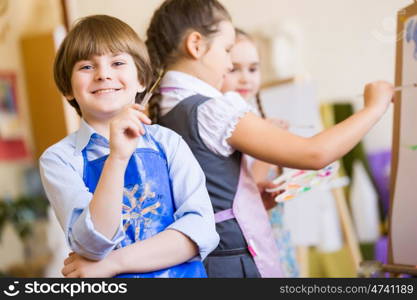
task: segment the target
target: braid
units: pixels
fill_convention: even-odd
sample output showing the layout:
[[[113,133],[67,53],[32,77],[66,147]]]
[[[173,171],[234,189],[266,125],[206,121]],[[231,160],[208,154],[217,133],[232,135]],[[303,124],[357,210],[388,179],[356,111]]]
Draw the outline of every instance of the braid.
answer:
[[[154,124],[158,124],[159,120],[160,112],[160,104],[159,104],[162,98],[162,96],[160,93],[157,93],[153,94],[149,102],[148,109],[149,116]]]
[[[257,107],[259,111],[262,118],[265,119],[266,117],[265,111],[264,111],[262,103],[260,96],[260,95],[259,91],[256,95],[256,101]]]
[[[180,45],[187,33],[191,29],[200,32],[203,36],[208,38],[215,34],[218,30],[217,24],[222,21],[227,20],[231,20],[230,16],[224,7],[216,0],[165,0],[158,9],[154,12],[147,30],[147,39],[145,43],[147,47],[153,71],[154,84],[167,68],[179,58],[184,55]],[[149,114],[152,120],[157,123],[159,118],[160,108],[159,104],[162,98],[160,94],[156,93],[150,100],[149,105]]]
[[[168,56],[167,51],[160,44],[156,45],[156,42],[159,40],[162,45],[163,42],[155,31],[153,30],[156,29],[151,26],[147,31],[147,35],[146,46],[147,46],[153,71],[153,80],[154,84],[158,79],[165,68],[165,62],[162,60]],[[149,101],[148,108],[148,113],[153,123],[157,124],[159,122],[160,110],[160,103],[162,96],[156,89],[153,94]]]
[[[169,35],[169,29],[166,25],[161,16],[165,15],[164,7],[161,7],[161,12],[158,14],[155,12],[150,25],[147,31],[147,39],[145,43],[148,49],[150,60],[153,70],[153,82],[155,83],[164,72],[168,61],[172,55],[173,50],[170,50],[171,45]],[[162,96],[156,89],[149,101],[148,109],[148,113],[153,123],[157,124],[159,122],[160,112],[160,101],[162,100]],[[167,33],[165,29],[168,29]]]
[[[152,81],[156,81],[161,70],[165,69],[164,68],[165,63],[164,63],[163,59],[167,57],[168,53],[165,51],[161,45],[163,43],[157,33],[154,32],[154,28],[150,27],[147,32],[147,38],[146,43],[145,41],[147,47],[150,59],[151,64],[153,69],[154,80]],[[159,39],[161,44],[156,44]]]

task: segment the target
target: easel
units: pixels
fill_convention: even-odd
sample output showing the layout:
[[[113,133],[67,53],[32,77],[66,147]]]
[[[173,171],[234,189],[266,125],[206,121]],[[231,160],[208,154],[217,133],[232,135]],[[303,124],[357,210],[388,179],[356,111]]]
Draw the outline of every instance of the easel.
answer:
[[[381,265],[381,270],[384,272],[389,272],[393,276],[399,276],[400,274],[417,275],[417,267],[413,265],[398,264],[394,261],[394,257],[392,235],[392,220],[393,216],[395,191],[397,175],[399,164],[400,132],[401,104],[402,92],[397,93],[398,98],[394,106],[393,140],[392,153],[391,178],[390,201],[388,243],[388,264]],[[403,42],[406,19],[417,15],[417,1],[397,13],[397,34],[396,57],[396,68],[395,83],[397,87],[403,84],[402,72],[403,60]]]

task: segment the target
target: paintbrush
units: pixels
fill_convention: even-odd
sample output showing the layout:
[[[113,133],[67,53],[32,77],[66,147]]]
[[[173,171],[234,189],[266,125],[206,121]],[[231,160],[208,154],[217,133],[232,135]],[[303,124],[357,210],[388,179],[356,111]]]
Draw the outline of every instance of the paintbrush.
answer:
[[[417,83],[412,83],[414,84],[410,84],[396,87],[394,89],[395,92],[400,91],[407,88],[413,88],[417,87]]]
[[[417,83],[413,83],[411,84],[410,84],[394,87],[394,92],[396,92],[400,91],[404,89],[411,88],[415,88],[417,87]],[[365,94],[360,94],[355,97],[357,98],[365,96],[363,95]]]
[[[162,78],[162,74],[160,74],[158,78],[147,93],[145,95],[143,99],[140,104],[144,107],[145,107],[151,98],[153,94],[154,90],[155,90],[159,83]]]

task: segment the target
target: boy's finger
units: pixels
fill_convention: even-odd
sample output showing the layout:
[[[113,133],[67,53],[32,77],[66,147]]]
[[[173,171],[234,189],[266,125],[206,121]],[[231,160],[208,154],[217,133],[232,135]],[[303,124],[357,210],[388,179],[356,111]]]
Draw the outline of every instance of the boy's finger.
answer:
[[[145,114],[144,113],[137,110],[134,110],[132,111],[136,117],[137,118],[142,122],[146,124],[151,124],[152,122],[150,118]]]
[[[133,122],[135,127],[136,127],[139,134],[140,135],[144,135],[146,132],[144,128],[143,124],[140,120],[133,118],[132,121]]]
[[[137,109],[135,110],[145,111],[146,109],[143,105],[136,103],[132,105],[132,108]]]
[[[64,260],[64,265],[66,265],[70,263],[74,260],[74,256],[72,255],[68,257]]]
[[[140,113],[140,120],[145,123],[149,125],[150,124],[152,123],[151,119],[145,114],[144,113]]]
[[[130,121],[129,127],[132,132],[136,133],[135,136],[136,137],[140,137],[138,136],[143,135],[145,134],[145,130],[143,125],[141,121],[140,123],[140,120],[132,118]]]
[[[75,266],[73,264],[69,264],[65,266],[61,269],[61,273],[64,275],[62,276],[65,276],[70,273],[74,271],[75,270]]]
[[[139,131],[141,135],[145,135],[146,132],[142,123],[141,125],[140,123],[139,127]]]
[[[68,278],[79,278],[78,274],[79,273],[75,271],[73,272],[72,272],[66,275],[65,277]]]
[[[139,134],[141,134],[142,133],[141,128],[143,129],[143,126],[141,120],[138,119],[136,114],[134,115],[128,120],[132,122],[132,127],[134,127],[138,133]]]
[[[136,138],[142,135],[143,135],[142,131],[138,128],[135,126],[136,127],[129,126],[129,127],[125,129],[125,134],[127,134],[129,138]]]
[[[126,134],[132,137],[139,137],[140,135],[144,135],[144,129],[141,122],[138,120],[134,114],[131,114],[121,121],[119,125],[120,127],[124,132]]]

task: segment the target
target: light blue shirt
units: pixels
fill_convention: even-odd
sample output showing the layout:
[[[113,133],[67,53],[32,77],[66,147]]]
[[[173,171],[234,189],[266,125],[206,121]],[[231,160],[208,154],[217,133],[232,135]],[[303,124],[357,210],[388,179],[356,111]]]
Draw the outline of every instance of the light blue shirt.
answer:
[[[110,154],[106,139],[99,134],[82,119],[79,130],[47,149],[40,158],[40,170],[42,182],[47,196],[64,231],[68,244],[73,251],[89,259],[100,260],[116,247],[124,237],[122,219],[116,233],[112,239],[107,238],[95,229],[90,215],[89,204],[93,195],[86,186],[83,180],[83,160],[82,151],[87,145],[92,135],[98,136],[105,142],[94,144],[93,151],[89,151],[88,158],[90,160]],[[214,213],[205,184],[205,176],[200,166],[187,145],[181,137],[171,130],[157,125],[146,126],[147,133],[151,135],[160,143],[164,150],[167,158],[169,173],[176,210],[174,214],[174,222],[166,229],[173,229],[183,233],[196,243],[199,249],[200,258],[203,259],[218,246],[219,237],[215,229]],[[146,135],[138,139],[138,148],[157,148]]]

